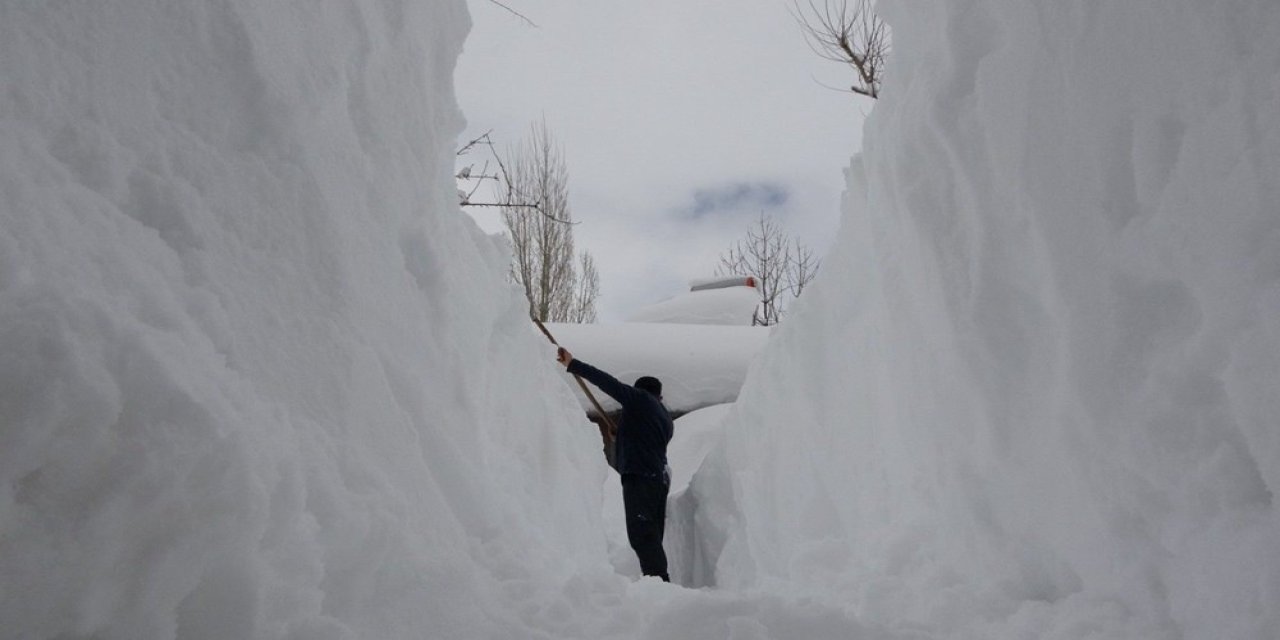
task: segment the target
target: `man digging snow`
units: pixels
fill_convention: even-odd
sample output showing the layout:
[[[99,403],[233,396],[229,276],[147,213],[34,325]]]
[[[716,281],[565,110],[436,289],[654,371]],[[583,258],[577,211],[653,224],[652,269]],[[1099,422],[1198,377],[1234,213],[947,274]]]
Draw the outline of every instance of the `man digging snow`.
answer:
[[[623,406],[615,446],[616,467],[621,477],[628,541],[638,557],[642,573],[647,576],[656,576],[669,583],[667,561],[663,546],[666,502],[670,484],[670,471],[667,463],[666,450],[673,433],[673,423],[667,410],[661,402],[661,383],[657,378],[646,376],[638,378],[633,386],[622,383],[610,375],[574,358],[566,349],[558,348],[557,359],[570,373],[589,381]]]

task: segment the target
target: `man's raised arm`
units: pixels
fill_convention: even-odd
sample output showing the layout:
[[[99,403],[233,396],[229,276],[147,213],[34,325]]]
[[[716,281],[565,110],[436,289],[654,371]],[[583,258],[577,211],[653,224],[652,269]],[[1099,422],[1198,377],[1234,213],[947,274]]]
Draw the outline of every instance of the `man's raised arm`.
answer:
[[[593,384],[622,405],[626,406],[635,399],[640,390],[621,382],[609,374],[586,363],[575,359],[567,349],[559,348],[556,360],[565,365],[569,373],[577,375]]]

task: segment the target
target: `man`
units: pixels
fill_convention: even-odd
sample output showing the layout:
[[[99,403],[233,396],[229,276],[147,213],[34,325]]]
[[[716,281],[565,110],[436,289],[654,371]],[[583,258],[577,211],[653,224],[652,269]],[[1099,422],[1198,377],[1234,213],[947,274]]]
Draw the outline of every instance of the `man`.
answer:
[[[667,465],[666,450],[673,433],[673,423],[667,410],[661,401],[662,384],[656,377],[644,376],[636,380],[634,386],[624,384],[608,374],[574,358],[567,350],[559,348],[557,359],[569,372],[590,382],[621,404],[622,410],[615,446],[616,467],[621,476],[628,539],[639,560],[643,575],[659,577],[669,583],[667,561],[663,547],[665,510],[670,481],[670,472]]]

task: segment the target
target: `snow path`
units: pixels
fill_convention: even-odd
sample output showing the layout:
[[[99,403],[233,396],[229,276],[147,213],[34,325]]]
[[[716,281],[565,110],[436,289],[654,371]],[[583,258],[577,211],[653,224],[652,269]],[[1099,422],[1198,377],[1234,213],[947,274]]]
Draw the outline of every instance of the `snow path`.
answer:
[[[611,481],[595,434],[505,276],[505,249],[458,210],[452,176],[459,114],[451,78],[469,24],[463,0],[356,2],[348,0],[104,0],[80,3],[19,1],[0,3],[0,637],[29,639],[684,638],[1118,638],[1272,640],[1280,636],[1280,395],[1280,5],[1271,0],[883,0],[878,6],[894,26],[893,76],[867,126],[866,152],[849,166],[843,228],[821,274],[753,363],[721,436],[688,449],[707,452],[672,511],[681,578],[716,589],[688,589],[625,576],[615,514],[601,512]]]

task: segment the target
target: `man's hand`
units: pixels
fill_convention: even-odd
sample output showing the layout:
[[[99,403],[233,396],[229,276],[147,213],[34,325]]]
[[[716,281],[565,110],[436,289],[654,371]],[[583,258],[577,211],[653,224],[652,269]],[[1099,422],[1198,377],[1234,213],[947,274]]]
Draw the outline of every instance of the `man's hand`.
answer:
[[[568,350],[558,346],[557,361],[567,368],[573,360],[573,356]]]

